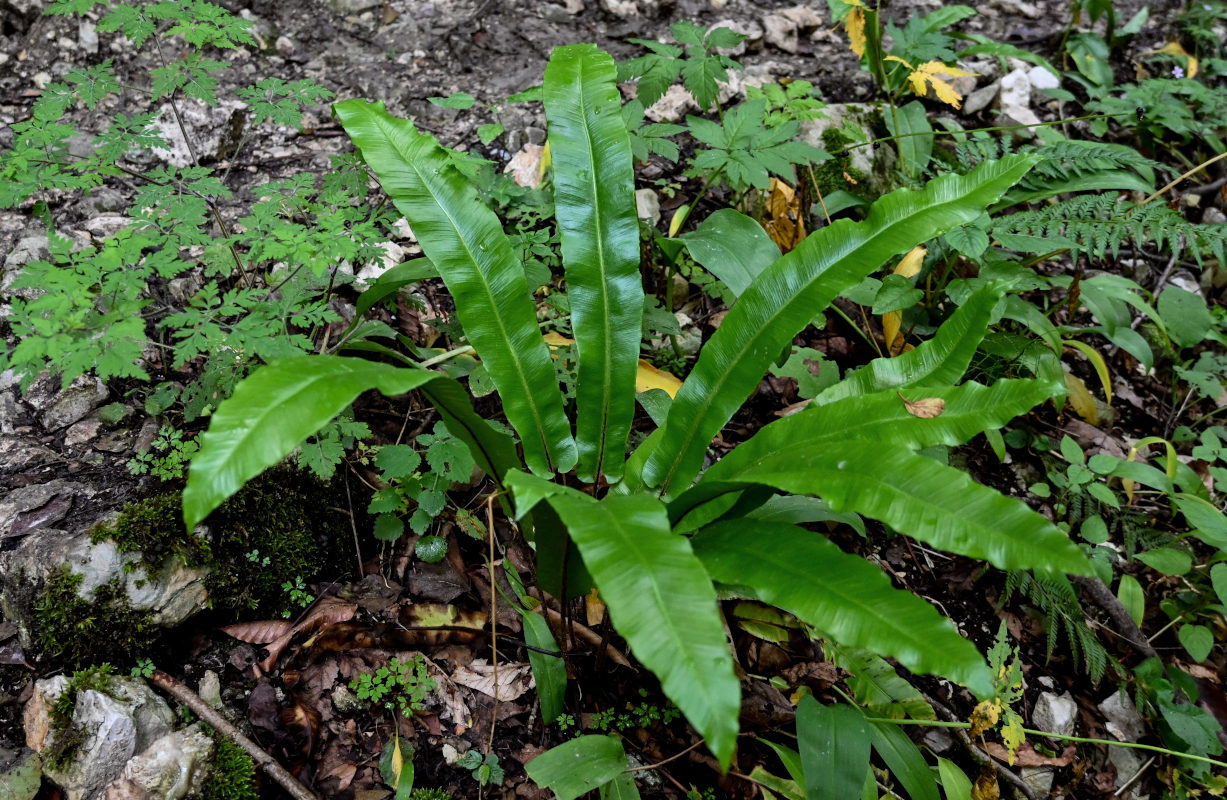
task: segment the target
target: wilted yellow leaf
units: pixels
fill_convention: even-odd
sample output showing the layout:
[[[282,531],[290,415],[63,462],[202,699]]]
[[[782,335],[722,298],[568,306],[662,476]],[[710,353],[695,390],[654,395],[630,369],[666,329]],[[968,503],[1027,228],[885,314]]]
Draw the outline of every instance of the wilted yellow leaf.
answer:
[[[792,187],[777,178],[771,178],[766,207],[768,217],[764,222],[764,227],[769,236],[780,248],[783,253],[789,252],[806,237],[806,233],[800,207],[800,198]]]
[[[682,204],[675,212],[671,220],[668,232],[669,237],[675,236],[687,218],[689,213],[689,204]]]
[[[909,278],[915,277],[920,271],[923,265],[924,259],[927,253],[927,248],[923,245],[918,245],[911,250],[908,254],[904,256],[896,267],[893,272],[904,277]]]
[[[539,182],[543,181],[547,171],[551,165],[552,161],[551,149],[548,139],[541,154],[540,166],[540,170],[538,178]]]
[[[944,412],[945,404],[942,398],[924,398],[912,401],[906,398],[901,394],[897,394],[903,402],[908,413],[918,418],[929,419],[939,416]]]
[[[929,61],[916,68],[908,77],[914,92],[920,96],[924,96],[931,87],[938,99],[952,106],[957,109],[961,107],[962,96],[942,76],[971,76],[977,74],[945,65],[939,61]]]
[[[681,387],[681,381],[675,376],[657,368],[645,360],[639,359],[636,377],[636,392],[643,392],[655,388],[663,389],[672,399]],[[564,347],[573,344],[574,340],[566,337],[555,331],[551,331],[543,336],[544,341],[552,348]]]
[[[1092,425],[1099,425],[1099,410],[1094,398],[1082,380],[1076,376],[1069,373],[1064,373],[1065,383],[1069,391],[1068,399],[1071,406],[1076,413]]]
[[[1002,740],[1008,751],[1008,764],[1013,767],[1018,748],[1023,744],[1025,737],[1021,717],[1015,714],[1008,715],[1008,723],[1001,728]]]
[[[600,598],[598,589],[594,586],[585,597],[585,608],[587,621],[588,625],[594,627],[599,625],[604,621],[606,610],[606,606]]]
[[[984,763],[972,789],[972,800],[999,800],[1000,792],[994,767],[988,763]]]
[[[896,341],[900,339],[899,333],[901,326],[902,315],[900,311],[891,311],[882,315],[882,322],[884,339],[888,352],[892,355],[896,354],[901,351],[901,347],[896,347]]]
[[[843,20],[848,34],[851,49],[859,58],[864,56],[867,42],[865,32],[866,21],[860,2],[851,2],[854,6]]]
[[[994,728],[999,720],[1001,708],[1000,699],[982,701],[973,709],[969,721],[972,727],[969,731],[970,736],[977,737]]]

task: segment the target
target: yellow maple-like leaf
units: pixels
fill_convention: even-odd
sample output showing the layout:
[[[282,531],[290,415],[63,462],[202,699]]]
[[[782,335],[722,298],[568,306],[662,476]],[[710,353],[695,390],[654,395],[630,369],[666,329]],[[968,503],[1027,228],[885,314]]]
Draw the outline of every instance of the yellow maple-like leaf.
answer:
[[[972,800],[999,800],[1000,793],[995,770],[991,764],[985,762],[972,788]]]
[[[1002,740],[1008,751],[1008,763],[1013,766],[1018,749],[1025,739],[1021,717],[1016,714],[1009,714],[1005,725],[1003,725],[1000,732]]]
[[[860,58],[864,56],[867,42],[865,32],[865,26],[866,22],[863,10],[860,2],[853,2],[854,6],[843,20],[848,34],[850,46],[854,53]]]
[[[959,77],[977,75],[975,73],[948,66],[939,61],[931,61],[920,65],[907,77],[916,95],[924,96],[931,87],[938,100],[960,109],[962,97],[943,76]]]
[[[999,699],[981,701],[973,710],[969,720],[972,726],[969,732],[970,737],[977,737],[994,728],[999,720],[1002,706]]]

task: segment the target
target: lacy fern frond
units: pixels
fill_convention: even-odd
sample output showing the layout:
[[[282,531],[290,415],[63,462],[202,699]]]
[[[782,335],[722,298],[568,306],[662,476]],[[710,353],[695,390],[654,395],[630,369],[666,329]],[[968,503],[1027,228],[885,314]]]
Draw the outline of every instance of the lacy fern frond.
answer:
[[[1160,202],[1139,205],[1111,193],[1084,195],[1035,210],[1020,212],[995,219],[989,235],[1011,250],[1028,253],[1046,253],[1059,248],[1068,248],[1074,256],[1085,254],[1093,261],[1118,257],[1121,246],[1128,241],[1139,248],[1149,245],[1181,256],[1187,249],[1200,264],[1207,253],[1223,262],[1227,257],[1227,224],[1198,224],[1186,220],[1183,215]]]
[[[1045,190],[1073,186],[1079,180],[1117,170],[1130,170],[1149,183],[1153,184],[1155,170],[1166,169],[1163,164],[1143,156],[1134,149],[1125,145],[1094,141],[1068,140],[1040,146],[1026,145],[1016,148],[1003,140],[982,137],[967,140],[956,147],[955,157],[961,171],[969,170],[986,160],[995,160],[1010,152],[1029,153],[1041,156],[1041,160],[1010,194],[1023,195]]]
[[[1026,571],[1009,571],[1001,604],[1006,602],[1016,593],[1021,593],[1033,604],[1043,617],[1047,635],[1046,650],[1050,660],[1064,632],[1073,662],[1081,661],[1089,677],[1097,684],[1102,678],[1110,664],[1115,668],[1119,666],[1117,660],[1110,655],[1089,625],[1072,584],[1063,576],[1042,576]]]

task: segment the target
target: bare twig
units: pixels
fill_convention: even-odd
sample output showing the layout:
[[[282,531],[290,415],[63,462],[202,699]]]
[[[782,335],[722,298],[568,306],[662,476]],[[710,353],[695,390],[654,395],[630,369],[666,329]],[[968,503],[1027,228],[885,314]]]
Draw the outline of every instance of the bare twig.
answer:
[[[155,685],[186,706],[206,723],[244,749],[258,766],[296,800],[319,800],[318,796],[308,789],[264,750],[246,736],[189,688],[162,670],[155,670],[149,679]]]
[[[1079,585],[1083,590],[1109,617],[1117,629],[1117,633],[1136,649],[1139,654],[1145,658],[1156,657],[1157,653],[1147,640],[1122,604],[1100,578],[1092,577],[1072,576],[1071,580]]]

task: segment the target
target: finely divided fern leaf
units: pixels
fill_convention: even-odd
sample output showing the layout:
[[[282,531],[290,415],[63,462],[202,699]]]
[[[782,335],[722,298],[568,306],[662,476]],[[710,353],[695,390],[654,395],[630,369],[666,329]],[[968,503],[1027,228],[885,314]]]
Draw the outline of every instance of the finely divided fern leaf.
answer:
[[[1180,256],[1187,248],[1200,263],[1204,255],[1211,254],[1222,262],[1227,256],[1227,224],[1196,224],[1185,219],[1183,215],[1160,202],[1138,205],[1112,194],[1089,194],[1036,210],[1015,213],[996,219],[989,234],[1007,248],[1021,252],[1044,253],[1063,247],[1069,248],[1075,257],[1082,253],[1095,260],[1118,256],[1122,244],[1129,242],[1138,248],[1150,245]]]

